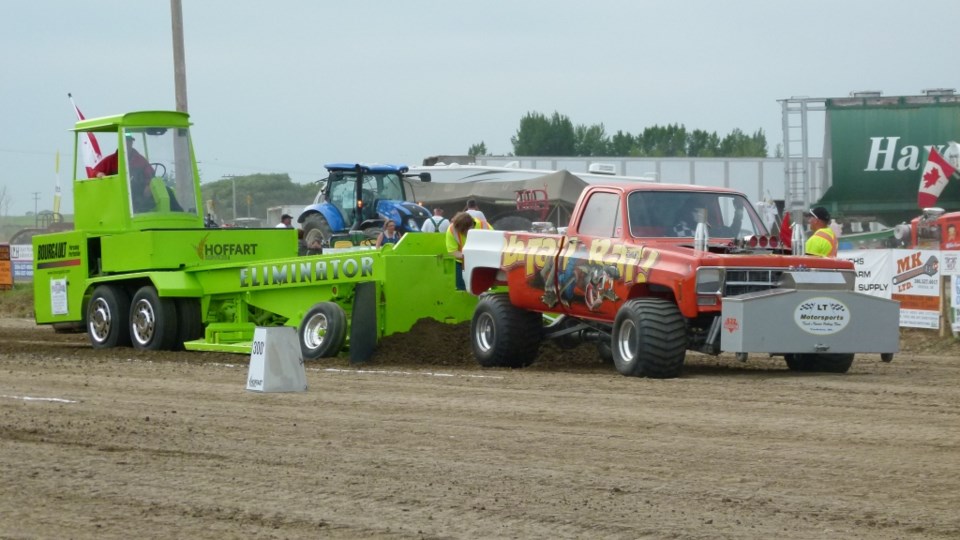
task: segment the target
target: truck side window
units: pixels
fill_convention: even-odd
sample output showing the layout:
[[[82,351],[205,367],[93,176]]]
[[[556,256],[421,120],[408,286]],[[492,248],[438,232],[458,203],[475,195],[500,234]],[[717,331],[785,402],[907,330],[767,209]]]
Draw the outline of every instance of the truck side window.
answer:
[[[602,192],[598,192],[591,195],[587,202],[580,220],[578,231],[582,235],[598,237],[614,237],[619,220],[620,198],[618,194]]]

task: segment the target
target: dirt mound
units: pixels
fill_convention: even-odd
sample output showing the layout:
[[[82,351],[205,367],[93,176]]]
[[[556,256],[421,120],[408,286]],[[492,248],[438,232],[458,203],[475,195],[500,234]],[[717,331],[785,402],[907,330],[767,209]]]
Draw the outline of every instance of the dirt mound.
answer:
[[[391,335],[381,340],[372,359],[377,365],[404,364],[422,364],[434,366],[467,367],[478,366],[473,356],[469,322],[457,324],[446,324],[430,319],[422,319],[415,324],[409,332]],[[570,349],[562,349],[550,341],[542,344],[534,366],[547,367],[551,369],[563,368],[600,367],[606,365],[599,357],[595,344],[586,343]]]

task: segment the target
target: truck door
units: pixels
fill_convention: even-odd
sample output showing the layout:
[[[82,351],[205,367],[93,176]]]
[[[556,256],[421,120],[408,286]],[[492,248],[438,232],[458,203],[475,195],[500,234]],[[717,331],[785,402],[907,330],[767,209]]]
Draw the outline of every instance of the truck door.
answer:
[[[620,193],[613,191],[596,191],[586,200],[583,211],[579,214],[577,223],[573,223],[562,250],[556,262],[555,277],[544,286],[553,288],[551,292],[558,300],[557,306],[564,313],[588,318],[601,316],[612,319],[616,311],[617,293],[614,286],[620,280],[618,264],[622,256],[617,253],[617,246],[623,249],[624,224]]]

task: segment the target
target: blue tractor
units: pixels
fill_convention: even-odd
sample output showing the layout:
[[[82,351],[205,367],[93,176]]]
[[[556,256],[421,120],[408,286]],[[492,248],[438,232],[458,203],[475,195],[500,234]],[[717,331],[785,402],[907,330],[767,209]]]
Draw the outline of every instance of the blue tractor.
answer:
[[[375,241],[387,219],[394,220],[400,233],[419,231],[423,223],[432,214],[417,203],[407,201],[405,184],[411,176],[425,182],[430,181],[429,173],[417,175],[407,175],[408,167],[404,165],[370,165],[351,163],[333,163],[324,165],[328,172],[328,177],[320,182],[321,188],[313,204],[304,209],[296,221],[301,223],[307,245],[317,241],[324,247],[335,247],[348,242],[352,245],[369,245]]]

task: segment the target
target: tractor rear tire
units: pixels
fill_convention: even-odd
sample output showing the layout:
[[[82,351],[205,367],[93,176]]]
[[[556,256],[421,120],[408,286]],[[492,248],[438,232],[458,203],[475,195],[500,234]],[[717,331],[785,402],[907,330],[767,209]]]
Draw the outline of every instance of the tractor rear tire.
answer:
[[[479,300],[471,322],[471,339],[474,356],[482,367],[499,367],[520,368],[530,366],[537,356],[542,338],[542,317],[540,313],[520,309],[512,305],[507,294],[483,294]]]
[[[804,372],[846,373],[850,368],[854,359],[854,353],[818,354],[810,353],[808,354],[796,353],[784,355],[788,367],[791,371]]]
[[[619,373],[628,376],[644,376],[654,378],[673,378],[679,375],[683,366],[687,344],[686,323],[676,304],[667,300],[656,298],[643,298],[628,300],[620,309],[615,318],[612,335],[612,345],[613,361]]]
[[[94,290],[86,311],[86,324],[87,332],[93,348],[100,349],[130,345],[130,329],[128,323],[130,308],[130,297],[126,290],[119,286],[113,285],[99,285]]]
[[[298,336],[302,353],[304,360],[313,360],[337,356],[345,343],[347,332],[347,320],[345,312],[338,304],[331,302],[320,302],[313,306],[304,317],[298,328]]]
[[[153,285],[147,285],[140,288],[134,296],[130,308],[129,325],[132,344],[134,348],[142,350],[174,350],[177,343],[179,325],[175,302],[173,298],[160,298]]]
[[[304,232],[304,240],[308,246],[314,241],[319,240],[323,247],[329,247],[333,233],[327,220],[321,213],[314,213],[307,217],[303,223],[302,228]]]

